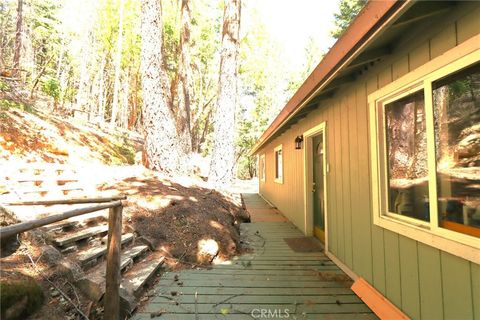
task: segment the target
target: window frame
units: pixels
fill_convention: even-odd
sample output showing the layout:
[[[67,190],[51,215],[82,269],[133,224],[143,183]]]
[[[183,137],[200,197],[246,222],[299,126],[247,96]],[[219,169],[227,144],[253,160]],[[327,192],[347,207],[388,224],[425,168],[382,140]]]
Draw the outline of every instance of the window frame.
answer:
[[[374,92],[368,96],[370,130],[371,164],[373,220],[374,224],[388,230],[395,232],[476,263],[480,265],[480,238],[440,227],[438,219],[438,212],[437,181],[432,83],[457,72],[476,63],[480,63],[480,34],[470,39],[387,85]],[[384,180],[388,175],[387,157],[386,134],[385,126],[378,122],[385,119],[385,105],[400,99],[419,90],[424,90],[424,98],[427,145],[428,177],[428,190],[430,210],[430,222],[403,216],[396,213],[388,212],[388,201],[387,197],[388,180]]]
[[[266,180],[266,167],[265,154],[261,154],[259,159],[260,161],[260,170],[259,174],[260,176],[260,180],[261,182],[265,182]]]
[[[283,184],[284,180],[284,163],[283,158],[284,160],[283,145],[281,144],[274,148],[274,170],[275,168],[274,175],[274,182],[275,182],[279,184]],[[281,164],[282,162],[281,171],[281,175],[279,178],[277,175],[278,171],[277,156],[279,150],[281,152],[280,157],[281,155]]]

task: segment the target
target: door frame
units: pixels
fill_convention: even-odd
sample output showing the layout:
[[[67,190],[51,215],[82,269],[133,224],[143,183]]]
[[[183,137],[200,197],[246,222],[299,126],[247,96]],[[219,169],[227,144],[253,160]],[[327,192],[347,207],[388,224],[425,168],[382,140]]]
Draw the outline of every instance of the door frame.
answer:
[[[324,213],[325,219],[324,223],[325,227],[325,252],[328,252],[328,194],[327,175],[329,167],[327,160],[327,146],[326,141],[327,131],[326,122],[323,122],[318,125],[309,129],[303,133],[304,145],[303,151],[304,179],[304,204],[305,230],[307,235],[312,236],[314,228],[313,195],[311,190],[313,181],[313,149],[312,147],[313,137],[323,133],[323,161],[324,197],[325,201],[324,206],[325,211]]]

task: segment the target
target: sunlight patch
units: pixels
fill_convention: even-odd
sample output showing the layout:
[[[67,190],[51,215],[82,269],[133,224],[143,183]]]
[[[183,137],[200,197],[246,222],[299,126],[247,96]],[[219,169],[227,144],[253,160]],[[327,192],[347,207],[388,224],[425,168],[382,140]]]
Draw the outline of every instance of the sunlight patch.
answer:
[[[218,242],[212,239],[203,239],[198,241],[197,261],[201,263],[211,263],[213,260],[218,254],[219,250],[219,247]]]

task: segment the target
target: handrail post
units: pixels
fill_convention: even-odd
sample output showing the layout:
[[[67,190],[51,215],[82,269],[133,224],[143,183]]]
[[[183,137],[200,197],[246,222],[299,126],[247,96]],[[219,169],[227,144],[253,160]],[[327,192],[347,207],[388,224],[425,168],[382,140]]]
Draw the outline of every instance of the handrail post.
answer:
[[[108,231],[107,258],[106,283],[106,289],[104,299],[104,320],[120,320],[120,301],[119,290],[121,278],[120,262],[122,223],[122,213],[123,207],[120,205],[109,209],[109,227]]]

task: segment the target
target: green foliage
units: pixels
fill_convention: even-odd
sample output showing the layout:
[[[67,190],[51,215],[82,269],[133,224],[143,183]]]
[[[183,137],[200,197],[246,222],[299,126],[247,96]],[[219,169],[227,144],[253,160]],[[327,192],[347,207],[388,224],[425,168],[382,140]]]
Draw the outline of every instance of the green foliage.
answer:
[[[337,40],[347,28],[360,11],[364,6],[368,0],[341,0],[340,3],[339,12],[334,14],[335,19],[334,23],[335,25],[334,29],[330,32],[332,36]]]
[[[251,120],[244,120],[240,125],[238,134],[237,145],[237,149],[240,155],[238,163],[237,176],[242,179],[250,179],[256,175],[256,156],[250,156],[248,153],[254,145],[265,126],[265,119],[260,119],[257,122],[254,116]]]
[[[0,91],[5,92],[9,91],[10,89],[10,87],[8,83],[0,80]]]
[[[36,53],[34,56],[35,64],[33,67],[38,70],[32,70],[32,74],[33,74],[44,68],[45,63],[48,66],[52,66],[59,53],[59,45],[61,41],[59,32],[60,28],[60,23],[57,17],[60,7],[60,3],[55,0],[46,0],[42,1],[33,1],[29,3],[30,9],[25,11],[25,20],[26,30],[31,29],[30,39],[32,47],[35,48]],[[53,76],[54,72],[54,68],[47,68],[45,71],[47,75]]]
[[[452,83],[448,86],[448,89],[450,100],[454,100],[459,98],[460,97],[461,97],[466,93],[471,91],[473,86],[472,85],[471,81],[468,79],[461,79],[463,80],[459,80]]]
[[[135,164],[135,153],[134,149],[130,146],[124,145],[119,145],[116,150],[120,156],[125,160],[127,164],[131,164],[131,165]],[[117,164],[122,164],[126,163],[123,161],[121,161]]]
[[[238,158],[237,167],[237,175],[241,178],[250,178],[256,175],[256,157],[248,154],[269,123],[274,119],[294,92],[320,60],[322,55],[312,38],[305,48],[305,63],[302,70],[290,71],[285,63],[286,59],[282,55],[282,46],[271,38],[260,18],[255,13],[251,14],[253,21],[251,29],[247,30],[247,36],[241,39],[239,72],[241,87],[241,109],[238,116],[238,136],[236,141]]]
[[[18,102],[6,99],[0,99],[0,108],[4,110],[14,109],[18,109],[29,113],[34,113],[32,106],[21,102]]]
[[[44,299],[44,295],[42,289],[36,281],[32,279],[27,278],[24,280],[16,280],[12,281],[4,280],[0,282],[0,294],[1,318],[6,318],[5,311],[11,307],[15,308],[17,312],[9,319],[16,320],[24,319],[28,316],[32,314],[42,306]],[[19,307],[19,303],[24,300],[26,301],[24,306]]]
[[[60,84],[58,80],[53,78],[49,78],[49,79],[42,82],[42,91],[46,94],[51,97],[56,101],[58,101],[61,93]]]
[[[0,65],[3,63],[8,66],[13,64],[14,39],[15,35],[16,21],[16,15],[17,1],[11,0],[6,1],[2,0],[0,3],[0,45],[2,48],[2,53]]]
[[[293,96],[293,95],[307,78],[322,59],[324,55],[319,48],[312,37],[310,37],[304,49],[304,62],[300,71],[292,75],[289,80],[287,90],[288,96]]]

